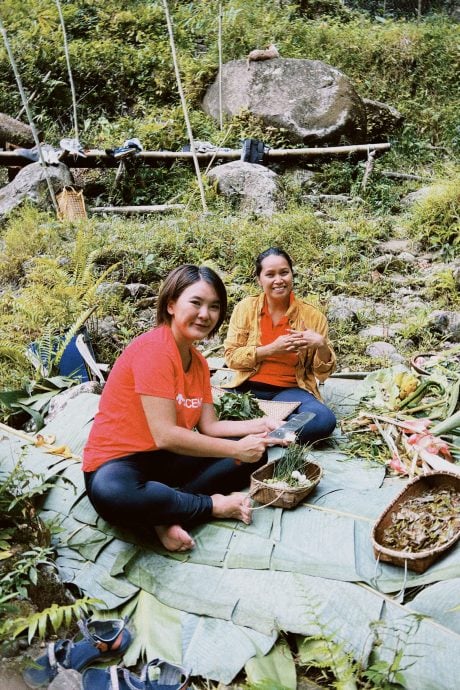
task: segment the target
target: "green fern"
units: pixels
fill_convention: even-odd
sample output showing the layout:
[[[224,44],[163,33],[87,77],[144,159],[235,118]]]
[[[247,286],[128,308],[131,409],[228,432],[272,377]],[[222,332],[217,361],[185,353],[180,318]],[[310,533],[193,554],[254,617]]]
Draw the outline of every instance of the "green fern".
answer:
[[[54,604],[40,612],[35,613],[27,617],[20,617],[10,621],[6,622],[0,630],[0,637],[9,635],[15,638],[26,630],[29,644],[37,633],[40,640],[45,637],[49,622],[56,633],[64,625],[67,629],[71,625],[74,619],[77,620],[83,615],[87,615],[90,609],[103,604],[100,600],[88,597],[84,597],[68,605],[60,605]]]

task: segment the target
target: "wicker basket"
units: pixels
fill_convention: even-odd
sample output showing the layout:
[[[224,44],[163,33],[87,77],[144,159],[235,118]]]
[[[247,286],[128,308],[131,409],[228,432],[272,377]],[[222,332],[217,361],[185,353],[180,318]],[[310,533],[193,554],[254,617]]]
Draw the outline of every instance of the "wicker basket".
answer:
[[[435,472],[422,477],[418,477],[409,482],[404,489],[385,510],[378,519],[373,528],[372,537],[374,553],[375,557],[382,561],[388,562],[398,566],[404,566],[407,562],[407,568],[421,574],[428,568],[456,542],[460,536],[460,531],[449,541],[437,547],[418,552],[404,551],[390,549],[382,545],[385,530],[392,522],[393,514],[397,512],[404,503],[410,499],[420,496],[427,490],[446,489],[454,489],[460,493],[460,476],[453,474],[441,472]]]
[[[58,216],[60,220],[68,220],[72,221],[87,218],[83,192],[82,190],[77,190],[70,186],[66,186],[56,197],[58,205]]]
[[[251,476],[250,495],[255,501],[264,505],[270,504],[274,507],[280,507],[285,509],[289,509],[295,507],[312,492],[319,482],[322,476],[323,471],[321,467],[315,463],[311,462],[306,462],[303,467],[302,471],[310,481],[311,485],[305,486],[280,488],[270,484],[265,481],[273,477],[274,469],[277,463],[270,463],[265,465],[253,472]]]

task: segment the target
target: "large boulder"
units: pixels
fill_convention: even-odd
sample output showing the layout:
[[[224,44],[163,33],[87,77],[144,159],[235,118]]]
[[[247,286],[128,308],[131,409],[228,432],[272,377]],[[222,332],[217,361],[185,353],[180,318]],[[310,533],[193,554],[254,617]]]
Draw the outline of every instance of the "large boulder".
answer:
[[[233,116],[245,109],[261,120],[265,126],[284,130],[291,143],[303,145],[337,144],[341,141],[352,143],[363,143],[366,136],[366,110],[363,102],[348,78],[338,70],[323,62],[302,59],[278,58],[263,62],[232,61],[222,66],[222,109],[224,115]],[[214,82],[208,89],[202,103],[203,109],[217,120],[219,116],[219,74]]]
[[[2,113],[0,113],[0,148],[5,148],[6,143],[12,144],[21,147],[28,148],[34,146],[34,140],[30,126],[12,117]]]
[[[73,184],[73,179],[69,168],[65,165],[61,163],[51,166],[47,166],[45,170],[40,163],[33,163],[24,167],[16,176],[14,180],[0,190],[0,221],[10,213],[13,209],[17,207],[27,199],[37,204],[43,208],[52,208],[52,202],[49,191],[46,176],[47,175],[56,193],[60,191],[66,186]]]
[[[394,107],[381,102],[363,98],[363,102],[366,110],[367,128],[367,143],[379,143],[386,140],[403,126],[404,119],[403,115]]]
[[[217,183],[217,191],[226,197],[242,210],[252,212],[258,215],[270,215],[281,208],[282,203],[278,183],[278,175],[264,166],[241,161],[235,161],[216,166],[209,171],[208,178],[211,182]]]

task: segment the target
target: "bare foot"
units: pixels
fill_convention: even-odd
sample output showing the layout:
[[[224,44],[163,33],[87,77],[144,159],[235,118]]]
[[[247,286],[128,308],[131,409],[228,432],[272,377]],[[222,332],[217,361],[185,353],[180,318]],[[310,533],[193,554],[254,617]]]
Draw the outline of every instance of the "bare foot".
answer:
[[[167,525],[165,526],[155,526],[155,530],[162,544],[167,550],[179,552],[187,551],[195,547],[195,543],[191,536],[179,525]]]
[[[215,494],[211,496],[213,504],[213,516],[219,518],[234,518],[240,520],[246,524],[250,524],[252,520],[252,513],[248,496],[242,493],[234,493],[227,496],[220,494]]]

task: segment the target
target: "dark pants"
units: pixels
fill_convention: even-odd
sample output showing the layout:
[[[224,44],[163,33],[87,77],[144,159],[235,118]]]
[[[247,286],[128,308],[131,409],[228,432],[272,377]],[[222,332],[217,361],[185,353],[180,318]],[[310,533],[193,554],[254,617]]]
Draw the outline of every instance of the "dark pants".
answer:
[[[300,388],[283,388],[260,383],[247,381],[234,390],[237,392],[252,392],[258,399],[285,402],[300,401],[300,405],[287,419],[296,414],[307,412],[315,413],[315,417],[308,422],[297,434],[298,442],[303,444],[312,443],[326,438],[332,433],[336,426],[336,418],[332,411],[310,393]]]
[[[233,458],[208,458],[179,455],[168,451],[154,451],[134,454],[108,461],[94,471],[85,473],[85,483],[88,496],[96,511],[108,522],[121,526],[150,528],[159,525],[179,524],[186,528],[209,520],[212,515],[212,494],[219,493],[227,494],[248,487],[251,473],[265,462],[237,464]]]

